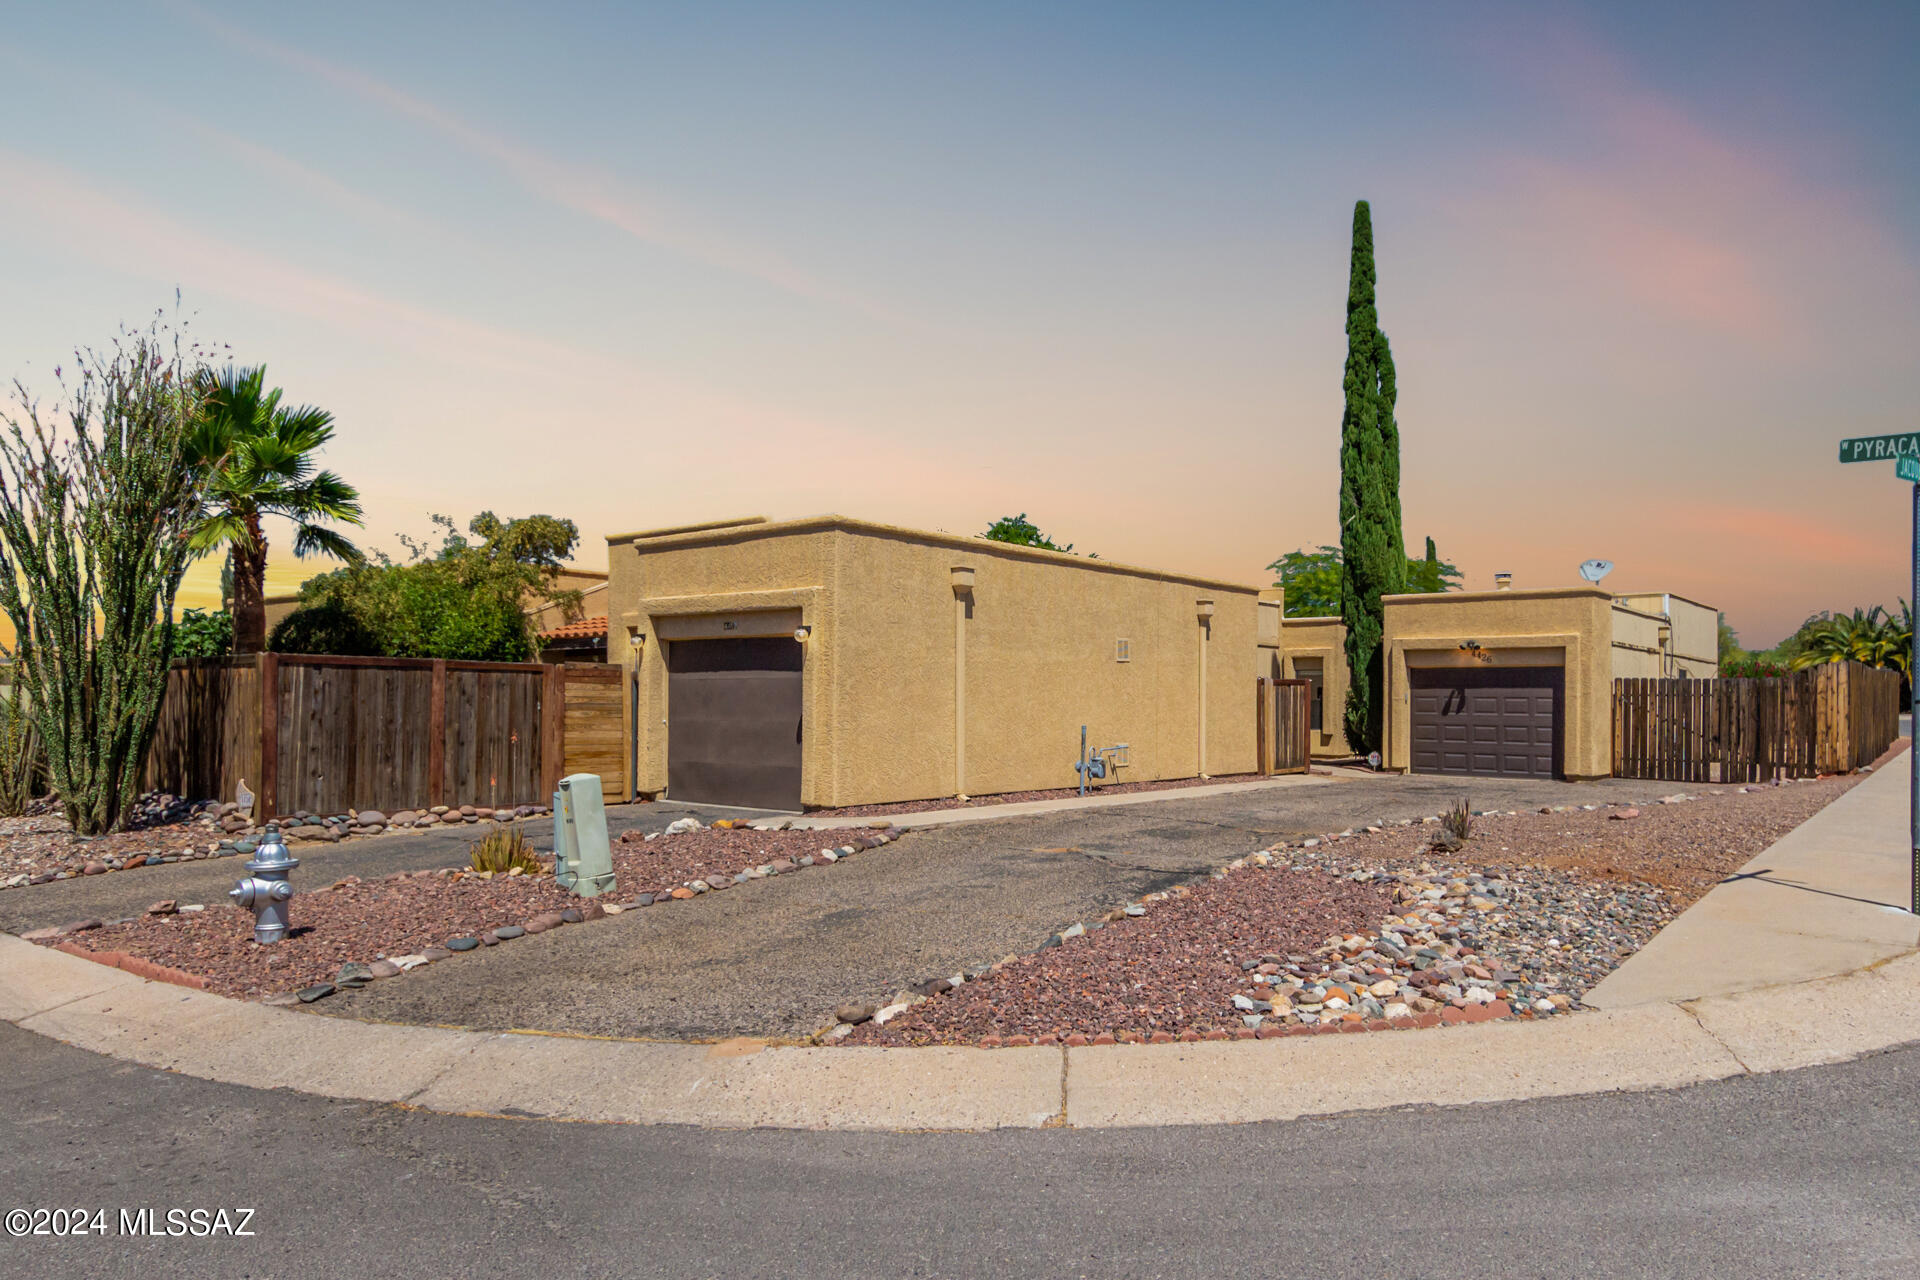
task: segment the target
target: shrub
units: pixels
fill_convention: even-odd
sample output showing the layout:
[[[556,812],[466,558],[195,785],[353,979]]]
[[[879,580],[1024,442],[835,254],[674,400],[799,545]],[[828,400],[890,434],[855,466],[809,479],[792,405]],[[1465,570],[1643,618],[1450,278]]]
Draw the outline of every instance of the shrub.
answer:
[[[1471,838],[1472,815],[1468,798],[1462,797],[1458,803],[1447,811],[1442,820],[1442,829],[1456,840],[1463,843]]]
[[[470,847],[470,865],[474,871],[492,874],[508,874],[517,868],[524,874],[535,875],[543,873],[545,868],[517,823],[497,828]]]
[[[182,612],[175,625],[174,656],[186,658],[216,658],[225,656],[232,651],[234,630],[232,616],[224,611],[206,611],[196,608],[188,608]]]

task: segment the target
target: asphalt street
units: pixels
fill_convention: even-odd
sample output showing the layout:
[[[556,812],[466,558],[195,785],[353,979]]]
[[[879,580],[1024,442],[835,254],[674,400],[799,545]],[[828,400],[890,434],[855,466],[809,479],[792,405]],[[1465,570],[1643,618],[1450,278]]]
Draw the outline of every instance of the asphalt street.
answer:
[[[1449,1109],[1412,1109],[1264,1125],[1189,1129],[861,1135],[594,1125],[456,1117],[218,1084],[118,1063],[0,1025],[0,1209],[105,1209],[106,1237],[0,1239],[0,1277],[316,1277],[598,1275],[673,1277],[1314,1277],[1318,1280],[1455,1280],[1459,1277],[1909,1277],[1920,1273],[1919,1048],[1849,1064],[1664,1091]],[[253,1209],[252,1238],[130,1237],[118,1233],[120,1209]]]

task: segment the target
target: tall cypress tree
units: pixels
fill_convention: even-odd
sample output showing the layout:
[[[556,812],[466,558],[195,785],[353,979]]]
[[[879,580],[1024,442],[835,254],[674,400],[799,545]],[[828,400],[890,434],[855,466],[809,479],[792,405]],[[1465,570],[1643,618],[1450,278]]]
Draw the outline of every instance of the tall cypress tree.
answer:
[[[1343,725],[1350,748],[1359,754],[1375,750],[1381,744],[1383,595],[1402,590],[1407,569],[1399,493],[1399,439],[1394,414],[1397,395],[1394,368],[1387,338],[1379,326],[1376,306],[1374,249],[1369,204],[1359,200],[1354,209],[1347,322],[1348,350],[1344,374],[1345,405],[1342,422],[1340,520],[1344,569],[1341,588],[1341,614],[1346,630],[1345,648],[1351,676]]]

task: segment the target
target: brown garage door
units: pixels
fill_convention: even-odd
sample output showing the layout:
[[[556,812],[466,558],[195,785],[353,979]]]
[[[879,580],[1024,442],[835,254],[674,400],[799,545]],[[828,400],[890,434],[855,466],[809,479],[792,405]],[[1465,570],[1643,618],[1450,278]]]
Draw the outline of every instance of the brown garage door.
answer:
[[[668,786],[671,799],[779,810],[800,810],[801,782],[802,645],[789,637],[669,641],[667,645],[668,691]]]
[[[1411,765],[1415,773],[1503,776],[1557,777],[1562,774],[1562,730],[1565,674],[1562,668],[1484,668],[1410,669],[1411,715]]]

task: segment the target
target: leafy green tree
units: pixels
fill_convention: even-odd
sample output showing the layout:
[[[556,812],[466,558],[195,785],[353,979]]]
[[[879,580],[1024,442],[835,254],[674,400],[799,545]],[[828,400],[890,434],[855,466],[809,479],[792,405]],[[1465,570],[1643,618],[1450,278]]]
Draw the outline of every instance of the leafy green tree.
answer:
[[[1346,739],[1356,754],[1376,750],[1381,741],[1382,640],[1384,615],[1380,597],[1403,591],[1407,569],[1399,492],[1400,469],[1395,370],[1388,341],[1378,323],[1373,236],[1368,202],[1356,201],[1353,220],[1347,324],[1348,350],[1344,373],[1345,405],[1342,418],[1340,516],[1342,557],[1341,606],[1350,679],[1344,722]]]
[[[1323,545],[1312,551],[1303,549],[1290,552],[1266,567],[1278,575],[1276,584],[1285,589],[1285,613],[1291,617],[1337,616],[1340,612],[1343,566],[1340,548]],[[1439,558],[1432,539],[1428,537],[1426,558],[1408,560],[1403,590],[1408,593],[1437,593],[1459,589],[1463,577],[1457,566]]]
[[[1737,631],[1728,623],[1724,612],[1719,612],[1718,617],[1718,652],[1720,666],[1723,674],[1727,673],[1726,669],[1730,663],[1737,663],[1749,656],[1740,643]]]
[[[1024,512],[1016,516],[1003,517],[993,523],[982,536],[989,540],[1005,543],[1071,553],[1074,549],[1071,543],[1063,545],[1057,544],[1032,523]]]
[[[577,604],[579,593],[555,590],[555,579],[579,537],[573,521],[541,515],[505,521],[483,511],[468,524],[469,539],[445,516],[432,517],[444,534],[437,548],[402,538],[411,559],[399,564],[384,556],[311,579],[302,587],[302,605],[277,626],[269,642],[274,651],[442,658],[483,661],[527,661],[535,657],[535,641],[526,610],[531,599]]]
[[[202,356],[178,330],[157,319],[144,330],[123,331],[108,348],[79,351],[71,380],[56,367],[64,424],[44,418],[38,403],[16,382],[18,413],[4,416],[7,429],[0,433],[0,603],[15,627],[13,676],[43,751],[49,780],[74,831],[90,836],[116,830],[133,799],[158,715],[174,644],[173,602],[192,555],[190,537],[202,516],[200,477],[190,439],[200,408]]]
[[[362,511],[357,490],[331,471],[316,470],[314,458],[333,436],[332,415],[320,408],[282,404],[283,391],[265,386],[266,366],[201,372],[199,390],[204,409],[190,441],[194,463],[205,470],[204,493],[206,509],[191,539],[194,551],[205,553],[225,546],[229,553],[234,650],[243,654],[259,651],[265,643],[264,585],[268,548],[264,517],[283,517],[294,524],[293,550],[298,557],[320,552],[354,564],[362,558],[354,544],[328,525],[361,523]]]
[[[1459,589],[1462,583],[1462,574],[1457,566],[1439,558],[1434,540],[1430,535],[1425,541],[1425,555],[1419,559],[1408,557],[1402,589],[1404,593],[1436,594]]]
[[[186,658],[222,658],[233,650],[233,619],[226,611],[206,611],[191,607],[182,612],[175,624],[174,656]]]
[[[1312,551],[1304,549],[1290,551],[1266,567],[1277,575],[1276,584],[1284,589],[1284,608],[1287,616],[1298,617],[1337,616],[1340,611],[1343,574],[1340,548],[1323,545]]]

